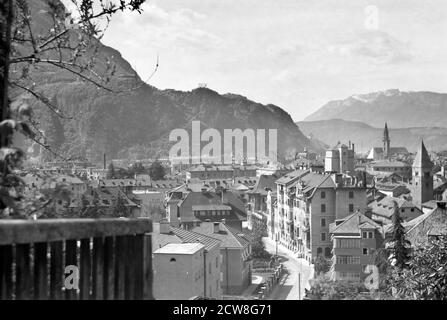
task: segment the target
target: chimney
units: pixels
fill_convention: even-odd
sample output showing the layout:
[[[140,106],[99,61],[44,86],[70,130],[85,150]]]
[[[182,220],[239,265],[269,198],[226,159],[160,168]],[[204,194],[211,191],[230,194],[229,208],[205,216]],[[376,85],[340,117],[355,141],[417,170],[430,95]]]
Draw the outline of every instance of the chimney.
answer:
[[[214,222],[213,225],[213,233],[219,233],[220,229],[219,222]]]
[[[168,221],[164,220],[160,220],[160,234],[169,234],[170,232],[170,223]]]
[[[221,219],[222,224],[226,224],[226,219]]]
[[[349,139],[349,149],[351,149],[351,141]]]
[[[103,169],[107,169],[106,164],[106,155],[104,152],[103,157]]]
[[[354,153],[355,155],[355,146],[353,142],[352,144],[352,150]]]

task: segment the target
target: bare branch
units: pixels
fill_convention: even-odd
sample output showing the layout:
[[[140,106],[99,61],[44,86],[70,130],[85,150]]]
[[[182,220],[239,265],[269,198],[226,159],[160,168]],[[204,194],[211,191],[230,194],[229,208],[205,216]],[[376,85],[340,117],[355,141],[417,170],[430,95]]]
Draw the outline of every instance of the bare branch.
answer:
[[[60,117],[66,119],[73,119],[73,117],[70,117],[63,115],[61,111],[55,106],[48,101],[48,99],[35,92],[31,89],[22,85],[18,84],[19,83],[12,81],[14,82],[9,82],[10,85],[13,85],[31,94],[46,105],[47,105],[50,110]]]

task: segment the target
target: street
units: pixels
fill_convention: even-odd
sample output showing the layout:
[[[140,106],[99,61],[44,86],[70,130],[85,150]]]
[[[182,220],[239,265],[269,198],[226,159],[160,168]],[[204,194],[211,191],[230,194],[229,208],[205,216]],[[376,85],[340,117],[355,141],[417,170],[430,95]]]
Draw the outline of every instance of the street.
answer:
[[[312,270],[308,263],[303,259],[298,259],[288,250],[278,245],[278,255],[282,264],[286,271],[286,272],[282,277],[278,285],[273,290],[267,299],[272,300],[299,300],[299,283],[298,274],[301,273],[301,300],[304,296],[304,288],[308,287],[308,281]],[[264,241],[267,251],[272,254],[276,254],[276,245],[274,241],[265,237]]]

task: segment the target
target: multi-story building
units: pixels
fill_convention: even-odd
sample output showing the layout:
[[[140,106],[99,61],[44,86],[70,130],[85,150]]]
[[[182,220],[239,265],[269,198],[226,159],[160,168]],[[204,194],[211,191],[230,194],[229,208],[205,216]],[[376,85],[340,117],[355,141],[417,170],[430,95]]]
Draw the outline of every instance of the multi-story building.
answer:
[[[223,221],[222,223],[216,222],[204,222],[191,230],[194,232],[199,233],[221,241],[220,249],[221,263],[221,286],[223,294],[232,295],[236,295],[240,294],[251,284],[252,270],[252,262],[250,258],[251,254],[251,240],[245,234],[240,231],[230,227]]]
[[[238,230],[242,230],[242,223],[248,220],[244,203],[232,192],[222,187],[217,187],[216,189],[204,188],[200,192],[192,191],[185,193],[179,191],[171,192],[167,202],[166,212],[168,221],[173,225],[180,225],[188,229],[207,221],[216,222],[220,222],[223,218],[228,225]]]
[[[289,249],[298,252],[299,256],[311,262],[320,254],[327,257],[331,257],[332,244],[329,234],[329,224],[348,215],[353,213],[357,210],[365,210],[367,205],[366,190],[366,185],[353,177],[337,174],[324,174],[315,172],[298,170],[277,180],[277,209],[272,220],[278,220],[278,225],[274,229],[276,234],[275,239]]]
[[[338,219],[330,225],[331,240],[333,243],[333,249],[332,266],[330,271],[332,280],[363,281],[368,274],[372,271],[367,269],[367,265],[374,265],[374,252],[383,246],[384,236],[383,228],[376,222],[359,211],[342,219]]]
[[[401,198],[387,196],[379,199],[376,199],[368,204],[368,206],[371,210],[371,216],[374,220],[378,221],[382,221],[383,224],[387,224],[392,222],[392,217],[396,209],[399,211],[400,216],[404,221],[408,221],[413,219],[423,214],[422,210],[415,205],[415,204],[408,200]]]
[[[347,173],[354,174],[354,157],[355,153],[354,149],[354,145],[349,140],[349,146],[339,143],[331,149],[326,151],[325,162],[325,171],[328,172]]]
[[[401,161],[393,160],[379,160],[371,162],[367,165],[366,170],[371,176],[381,175],[389,173],[393,173],[398,176],[402,177],[403,180],[409,179],[411,176],[411,165]]]
[[[297,184],[294,209],[296,248],[301,256],[310,262],[314,260],[318,255],[323,254],[327,257],[331,256],[332,243],[329,234],[329,224],[333,222],[337,219],[341,219],[353,213],[357,210],[365,210],[367,205],[366,194],[366,185],[362,182],[353,177],[345,176],[341,174],[326,174],[311,173],[301,178]]]
[[[292,249],[294,237],[292,237],[293,233],[293,206],[292,199],[295,192],[295,185],[299,178],[309,173],[309,170],[296,170],[276,180],[277,187],[276,206],[273,211],[274,230],[275,234],[272,238],[284,246],[290,249]]]
[[[253,225],[257,223],[267,223],[268,218],[267,209],[267,196],[269,191],[274,191],[276,194],[276,184],[275,182],[279,177],[274,174],[272,175],[262,175],[258,177],[255,186],[250,190],[245,193],[248,195],[247,212],[247,220],[249,229],[253,229]]]

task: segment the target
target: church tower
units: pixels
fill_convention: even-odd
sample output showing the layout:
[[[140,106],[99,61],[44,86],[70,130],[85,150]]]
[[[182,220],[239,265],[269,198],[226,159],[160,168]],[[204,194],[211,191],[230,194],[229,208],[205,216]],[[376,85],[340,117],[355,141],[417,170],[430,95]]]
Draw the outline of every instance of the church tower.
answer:
[[[421,140],[421,144],[414,160],[412,169],[413,189],[412,191],[413,201],[419,207],[425,202],[433,199],[433,178],[432,171],[433,165],[423,142]]]
[[[389,159],[390,155],[390,141],[389,134],[388,130],[387,123],[385,123],[384,133],[383,140],[383,158],[385,159]]]

